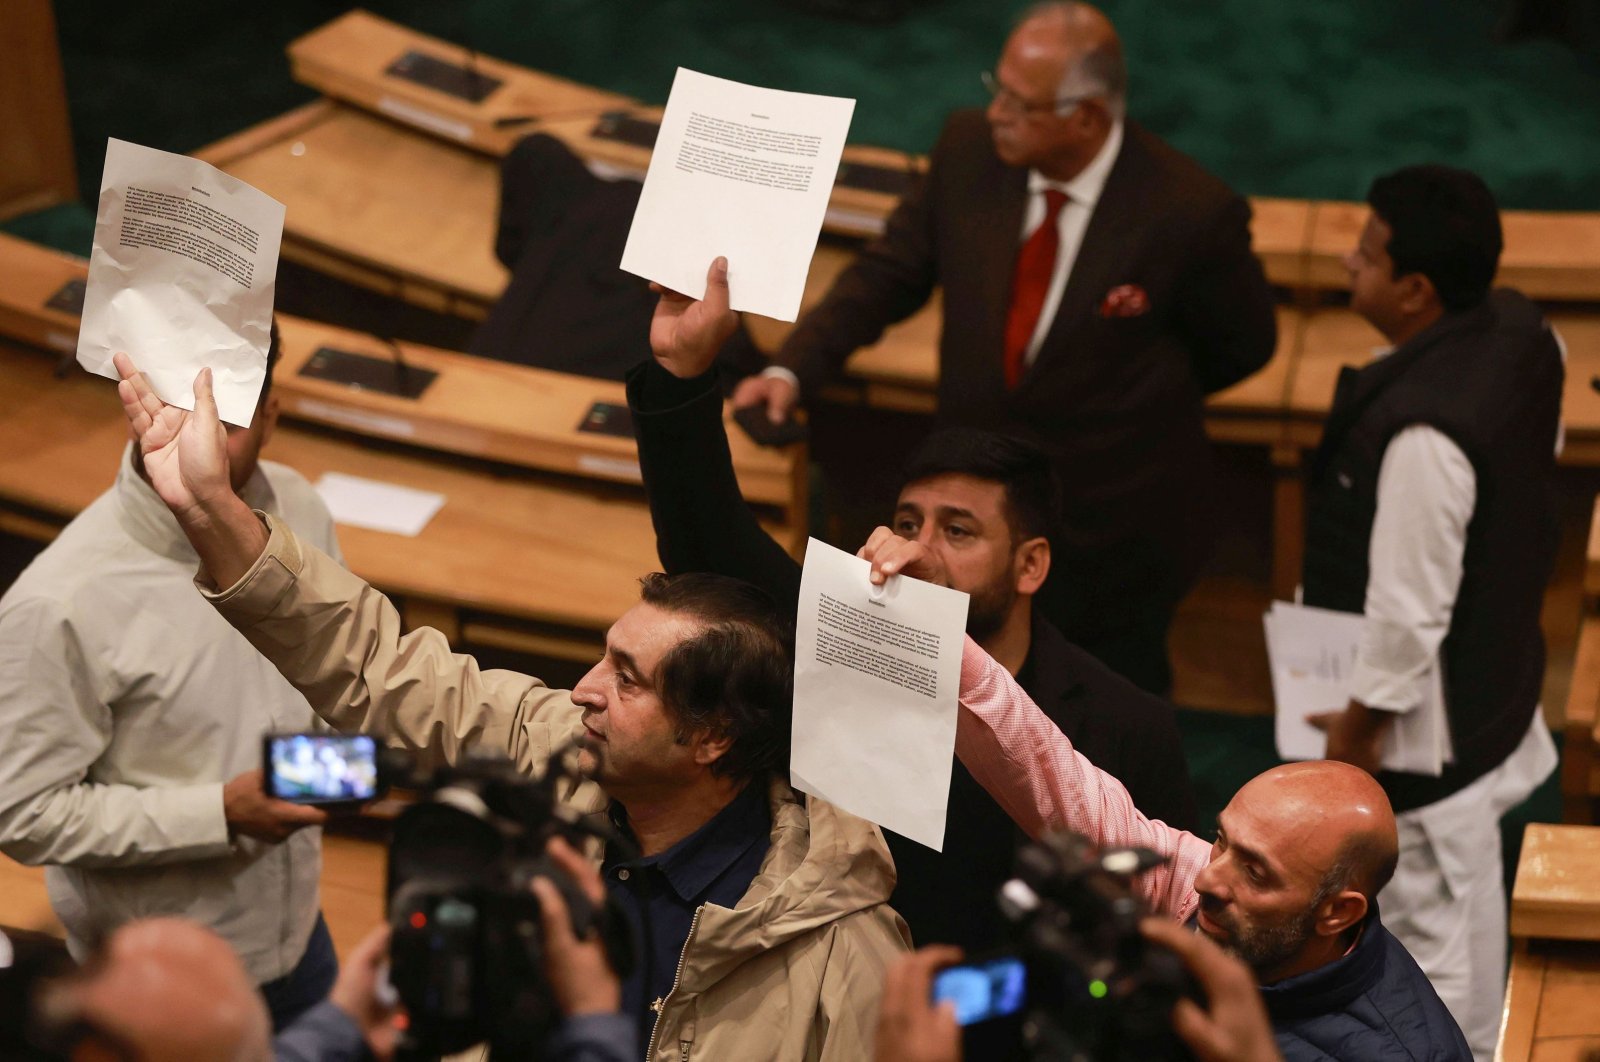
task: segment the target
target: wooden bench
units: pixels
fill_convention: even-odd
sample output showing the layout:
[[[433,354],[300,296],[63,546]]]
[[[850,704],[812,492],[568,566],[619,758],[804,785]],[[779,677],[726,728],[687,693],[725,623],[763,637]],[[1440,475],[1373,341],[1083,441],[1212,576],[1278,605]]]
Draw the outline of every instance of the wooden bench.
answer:
[[[1600,1009],[1594,1005],[1600,997],[1600,828],[1530,824],[1525,834],[1512,897],[1510,929],[1514,944],[1496,1062],[1585,1062],[1590,1051],[1600,1050]]]

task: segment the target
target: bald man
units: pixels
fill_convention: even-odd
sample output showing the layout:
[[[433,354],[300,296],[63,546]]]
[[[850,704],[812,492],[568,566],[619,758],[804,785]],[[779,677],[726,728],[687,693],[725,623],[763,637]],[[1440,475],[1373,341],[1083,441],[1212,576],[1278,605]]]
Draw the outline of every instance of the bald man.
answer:
[[[1134,883],[1151,906],[1195,927],[1252,967],[1281,1049],[1288,1062],[1369,1062],[1385,1058],[1421,1062],[1470,1062],[1472,1056],[1461,1031],[1411,955],[1382,925],[1374,898],[1394,871],[1398,846],[1394,816],[1381,786],[1361,769],[1331,761],[1291,764],[1271,769],[1242,786],[1220,815],[1215,843],[1144,818],[1115,779],[1093,767],[1031,702],[1008,673],[968,638],[963,660],[956,752],[974,776],[1031,836],[1062,827],[1085,835],[1102,848],[1137,846],[1151,849],[1169,859]]]
[[[1272,355],[1276,331],[1271,292],[1251,249],[1248,204],[1222,182],[1126,117],[1126,75],[1120,42],[1110,20],[1088,3],[1044,3],[1024,12],[987,83],[990,106],[955,112],[931,154],[928,174],[818,305],[803,317],[765,373],[740,385],[734,404],[764,403],[775,418],[816,395],[852,353],[943,291],[938,420],[1029,435],[1048,449],[1069,500],[1054,546],[1055,564],[1037,599],[1046,616],[1072,641],[1147,690],[1163,695],[1170,685],[1166,638],[1173,611],[1208,552],[1209,450],[1202,422],[1202,397],[1258,371]],[[899,460],[890,454],[882,494],[872,512],[892,509]],[[917,440],[896,440],[907,455]]]
[[[1383,789],[1370,774],[1349,764],[1330,761],[1288,764],[1267,771],[1243,785],[1219,816],[1215,843],[1144,817],[1118,781],[1082,757],[1004,668],[968,637],[963,652],[956,752],[973,776],[1032,838],[1062,828],[1082,834],[1101,849],[1136,846],[1153,850],[1167,861],[1137,878],[1135,886],[1150,906],[1194,927],[1252,967],[1287,1062],[1368,1062],[1391,1059],[1413,1062],[1471,1062],[1472,1054],[1457,1024],[1414,959],[1381,922],[1375,898],[1394,873],[1399,851],[1395,816]],[[870,562],[872,581],[937,572],[937,563],[921,542],[876,533],[859,554]]]

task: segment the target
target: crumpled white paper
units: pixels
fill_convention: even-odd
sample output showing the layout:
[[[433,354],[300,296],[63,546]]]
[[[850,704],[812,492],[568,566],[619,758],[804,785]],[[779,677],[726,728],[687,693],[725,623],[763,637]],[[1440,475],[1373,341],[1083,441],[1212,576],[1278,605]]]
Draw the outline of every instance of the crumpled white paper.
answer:
[[[195,159],[112,139],[108,143],[76,358],[89,371],[116,380],[113,354],[125,351],[165,402],[192,410],[192,384],[201,367],[211,366],[220,419],[238,426],[250,425],[264,379],[285,210],[283,205],[245,183]]]

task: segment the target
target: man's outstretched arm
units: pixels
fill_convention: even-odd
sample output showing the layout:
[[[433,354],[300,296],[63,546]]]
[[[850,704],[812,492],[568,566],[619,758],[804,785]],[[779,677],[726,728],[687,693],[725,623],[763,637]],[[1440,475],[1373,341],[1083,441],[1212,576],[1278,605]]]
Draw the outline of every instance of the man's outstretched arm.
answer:
[[[1085,836],[1098,848],[1142,846],[1169,858],[1167,863],[1143,874],[1135,884],[1150,905],[1183,921],[1196,906],[1193,878],[1209,860],[1211,846],[1196,836],[1144,817],[1120,782],[1088,761],[1016,682],[1012,675],[969,636],[964,641],[955,750],[964,766],[1026,833],[1035,838],[1054,829],[1068,829]],[[938,578],[937,559],[919,543],[898,538],[880,527],[858,555],[872,563],[870,578],[875,584],[897,575]]]
[[[720,258],[708,272],[706,297],[700,301],[663,289],[655,314],[651,336],[654,359],[637,366],[627,377],[627,394],[635,425],[640,465],[663,566],[667,572],[702,571],[732,576],[759,586],[783,606],[792,607],[798,597],[799,566],[763,529],[740,492],[722,416],[723,404],[712,369],[720,345],[736,325],[737,317],[728,306],[727,265]]]

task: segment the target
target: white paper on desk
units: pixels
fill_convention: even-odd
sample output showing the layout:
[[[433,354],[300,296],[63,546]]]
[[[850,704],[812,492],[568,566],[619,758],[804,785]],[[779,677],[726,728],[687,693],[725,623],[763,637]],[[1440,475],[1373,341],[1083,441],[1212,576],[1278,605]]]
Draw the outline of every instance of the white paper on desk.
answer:
[[[446,501],[445,495],[328,471],[314,485],[337,523],[411,537],[418,535]]]
[[[868,563],[811,538],[806,553],[797,619],[791,781],[799,789],[934,849],[942,851],[955,741],[957,703],[968,594],[901,576],[891,577],[884,588],[870,585]]]
[[[1365,621],[1361,615],[1275,601],[1263,619],[1276,708],[1275,733],[1278,754],[1285,760],[1323,759],[1327,744],[1325,735],[1304,720],[1308,714],[1343,710],[1349,705],[1351,682]],[[1438,776],[1450,755],[1450,741],[1444,718],[1441,684],[1436,673],[1430,677],[1428,700],[1400,716],[1387,731],[1382,750],[1382,766],[1387,769]]]
[[[113,139],[109,139],[77,348],[78,362],[90,372],[117,379],[111,356],[126,351],[164,402],[192,410],[192,384],[201,367],[211,366],[220,419],[239,426],[250,425],[264,378],[285,207],[250,186],[198,160]]]
[[[732,309],[795,321],[856,101],[755,87],[678,68],[622,259],[620,268],[696,298],[703,298],[707,268],[717,256],[727,256]]]

